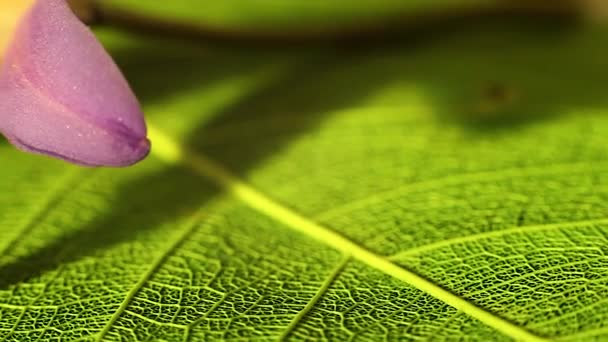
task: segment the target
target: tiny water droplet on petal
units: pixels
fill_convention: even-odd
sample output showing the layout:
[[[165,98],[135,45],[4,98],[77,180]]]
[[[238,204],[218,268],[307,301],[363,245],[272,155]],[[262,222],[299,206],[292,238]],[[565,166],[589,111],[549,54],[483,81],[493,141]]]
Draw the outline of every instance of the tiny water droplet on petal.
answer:
[[[150,150],[143,113],[136,98],[116,65],[89,29],[77,19],[64,0],[37,0],[21,20],[5,55],[0,73],[0,131],[9,141],[22,150],[56,157],[78,164],[90,166],[129,166],[145,158]]]

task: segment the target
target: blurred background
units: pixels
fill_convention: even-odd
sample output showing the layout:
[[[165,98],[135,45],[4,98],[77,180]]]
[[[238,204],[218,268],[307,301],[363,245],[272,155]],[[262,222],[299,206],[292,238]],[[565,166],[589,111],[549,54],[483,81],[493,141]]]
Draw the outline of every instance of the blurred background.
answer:
[[[167,4],[134,0],[72,0],[72,6],[83,20],[94,27],[125,72],[145,104],[157,102],[165,95],[222,79],[256,73],[272,78],[270,69],[294,69],[311,79],[312,89],[306,89],[307,80],[295,77],[289,85],[293,106],[316,104],[325,107],[343,106],[398,80],[414,85],[433,101],[442,120],[454,120],[473,125],[511,124],[553,115],[566,105],[575,108],[603,104],[603,89],[592,84],[599,83],[606,55],[601,47],[608,10],[608,3],[602,0],[563,0],[553,1],[531,0],[361,0],[348,2],[316,1],[237,0],[206,2],[195,0],[177,0]],[[328,72],[350,68],[351,72],[336,84],[320,82]],[[319,84],[313,81],[317,73]]]

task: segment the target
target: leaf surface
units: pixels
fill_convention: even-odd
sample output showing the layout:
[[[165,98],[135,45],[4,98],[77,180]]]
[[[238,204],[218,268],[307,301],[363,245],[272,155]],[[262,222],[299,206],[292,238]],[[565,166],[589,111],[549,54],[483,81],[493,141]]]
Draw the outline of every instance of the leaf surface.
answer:
[[[606,28],[585,28],[557,32],[528,26],[495,24],[476,31],[457,32],[419,45],[386,46],[359,52],[326,49],[286,50],[223,48],[139,37],[112,31],[98,32],[142,100],[149,122],[154,155],[133,169],[80,169],[54,160],[19,153],[3,143],[0,153],[6,160],[0,174],[0,341],[191,341],[214,340],[412,340],[416,339],[477,340],[607,339],[608,220],[606,78]]]

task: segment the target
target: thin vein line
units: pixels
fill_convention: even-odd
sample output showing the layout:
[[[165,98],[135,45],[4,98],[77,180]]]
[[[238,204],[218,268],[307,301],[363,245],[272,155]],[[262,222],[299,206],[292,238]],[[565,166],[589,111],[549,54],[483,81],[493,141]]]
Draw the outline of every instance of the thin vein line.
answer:
[[[557,338],[557,340],[561,341],[565,340],[576,341],[582,341],[589,340],[593,337],[596,337],[600,335],[607,334],[608,334],[608,327],[603,327],[601,328],[594,329],[583,331],[583,332]]]
[[[202,155],[191,153],[171,139],[152,126],[149,126],[149,135],[155,143],[154,155],[167,163],[186,165],[202,176],[207,178],[238,198],[244,203],[296,231],[304,234],[344,253],[349,254],[368,265],[396,278],[462,311],[484,323],[517,340],[534,341],[545,341],[545,339],[535,335],[519,326],[477,306],[470,302],[448,291],[417,274],[395,264],[383,257],[369,251],[340,235],[304,217],[267,197],[239,179],[220,165]]]
[[[17,330],[17,328],[21,322],[22,319],[26,313],[31,307],[30,303],[35,303],[45,294],[48,289],[49,285],[54,281],[55,281],[62,270],[64,266],[61,266],[55,273],[52,277],[44,286],[41,292],[26,305],[23,308],[21,313],[17,319],[16,319],[15,323],[12,328],[8,333],[2,340],[3,342],[8,340],[11,336],[12,337]],[[50,320],[47,326],[47,328],[49,323],[50,325]]]
[[[96,301],[102,301],[108,299],[116,298],[116,295],[108,295],[104,296],[98,297],[93,297],[81,300],[77,300],[60,304],[54,305],[16,305],[12,304],[0,303],[0,308],[15,310],[25,309],[29,308],[30,309],[42,310],[49,309],[60,309],[69,306],[76,305],[85,304]]]
[[[24,308],[17,318],[13,326],[8,332],[2,340],[2,342],[4,342],[8,341],[9,338],[13,337],[13,335],[17,330],[17,328],[21,322],[22,319],[27,311],[27,308]]]
[[[244,317],[245,314],[247,314],[254,308],[258,305],[265,299],[264,296],[259,296],[244,312],[235,316],[230,318],[228,323],[225,327],[221,332],[220,339],[225,341],[230,339],[229,334],[233,326],[234,322],[240,318]]]
[[[396,316],[405,312],[413,306],[418,304],[418,299],[426,294],[420,290],[417,295],[408,302],[408,304],[401,307],[397,310],[395,310],[390,314],[376,321],[372,324],[358,331],[352,333],[348,341],[356,340],[357,337],[377,327],[382,327],[382,325],[392,319]],[[387,331],[384,338],[387,338],[388,333]],[[461,311],[456,311],[457,314]]]
[[[171,327],[179,329],[182,329],[186,328],[186,325],[181,325],[173,323],[163,322],[157,321],[145,316],[129,310],[125,309],[124,313],[138,318],[149,323],[156,325]]]
[[[605,307],[608,303],[608,299],[604,299],[595,301],[590,305],[586,306],[580,310],[572,311],[545,321],[529,325],[538,328],[542,328],[548,326],[549,324],[553,324],[561,322],[568,322],[568,320],[576,320],[576,316],[580,315],[583,311],[590,311],[592,312],[596,310],[596,308],[600,309]],[[578,287],[574,289],[574,291],[563,292],[559,294],[564,298],[568,294],[582,289],[586,289],[589,284],[585,284]],[[590,330],[584,331],[580,334],[587,334],[591,331],[597,329],[592,329]],[[606,332],[608,332],[608,327],[606,327]]]
[[[128,306],[137,294],[151,277],[166,260],[168,256],[180,246],[194,231],[197,226],[197,222],[199,221],[199,215],[194,215],[192,219],[185,226],[184,230],[178,235],[176,239],[169,244],[167,249],[159,255],[157,259],[153,261],[151,266],[146,273],[144,273],[136,284],[131,289],[119,307],[104,327],[99,333],[95,341],[99,342],[103,341],[104,337],[119,318],[126,310]]]
[[[388,198],[402,194],[417,191],[436,188],[449,185],[456,185],[472,181],[478,183],[482,183],[515,177],[538,176],[550,174],[565,174],[577,172],[583,172],[603,167],[608,166],[608,163],[599,163],[591,166],[587,163],[564,163],[544,166],[536,166],[513,168],[505,170],[499,170],[482,172],[466,173],[411,183],[403,185],[399,187],[376,193],[368,197],[350,202],[315,215],[316,219],[326,219],[340,214],[367,207],[372,204],[384,201]]]
[[[343,271],[345,267],[351,259],[350,255],[346,255],[339,263],[334,269],[321,286],[319,290],[311,299],[306,305],[294,318],[287,327],[278,340],[282,341],[286,340],[303,318],[318,302],[324,295],[337,278]]]
[[[598,257],[574,262],[570,262],[554,266],[538,269],[528,273],[525,273],[521,275],[488,287],[478,290],[470,292],[467,292],[467,295],[472,297],[479,294],[488,293],[492,293],[491,291],[507,285],[513,284],[518,281],[526,279],[551,271],[578,265],[590,264],[590,263],[601,260],[605,260],[608,258],[605,256]],[[495,296],[489,296],[486,300]],[[578,281],[581,279],[575,279]]]
[[[47,196],[43,197],[40,205],[26,221],[24,225],[19,230],[20,232],[0,250],[0,257],[6,256],[8,254],[12,251],[20,240],[29,235],[34,228],[37,227],[36,223],[40,221],[52,211],[66,196],[72,189],[75,182],[85,173],[83,169],[75,168],[70,167],[69,171],[58,181],[55,184],[51,191],[47,191]]]
[[[428,244],[402,251],[387,257],[390,260],[397,260],[403,257],[411,255],[418,254],[428,251],[463,243],[475,241],[483,239],[492,238],[517,233],[527,233],[550,230],[565,228],[572,228],[603,224],[608,224],[608,218],[599,219],[578,221],[535,225],[521,226],[500,230],[480,233],[472,235],[457,237]]]
[[[265,273],[261,276],[253,279],[243,284],[235,289],[222,294],[222,297],[213,304],[206,313],[190,323],[186,327],[184,336],[182,341],[189,341],[191,337],[191,333],[192,329],[196,327],[201,322],[208,318],[220,306],[225,303],[229,296],[250,286],[255,283],[267,278],[269,274]],[[249,312],[248,308],[245,312]]]
[[[448,327],[453,322],[455,318],[463,314],[462,313],[461,311],[456,311],[456,312],[449,316],[448,319],[447,319],[439,325],[438,330],[442,330]],[[431,341],[433,337],[433,335],[429,335],[431,336],[427,336],[423,341]]]

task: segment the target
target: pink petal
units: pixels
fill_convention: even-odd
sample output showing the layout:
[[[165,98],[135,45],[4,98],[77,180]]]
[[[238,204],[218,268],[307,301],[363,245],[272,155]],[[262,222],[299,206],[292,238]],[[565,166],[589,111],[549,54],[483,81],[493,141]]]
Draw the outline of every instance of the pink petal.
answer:
[[[12,43],[8,48],[0,74],[0,130],[13,144],[24,150],[53,156],[79,164],[93,166],[128,166],[144,158],[149,152],[150,144],[146,136],[146,128],[142,112],[134,95],[117,67],[89,29],[77,19],[64,0],[38,0],[20,23]]]

